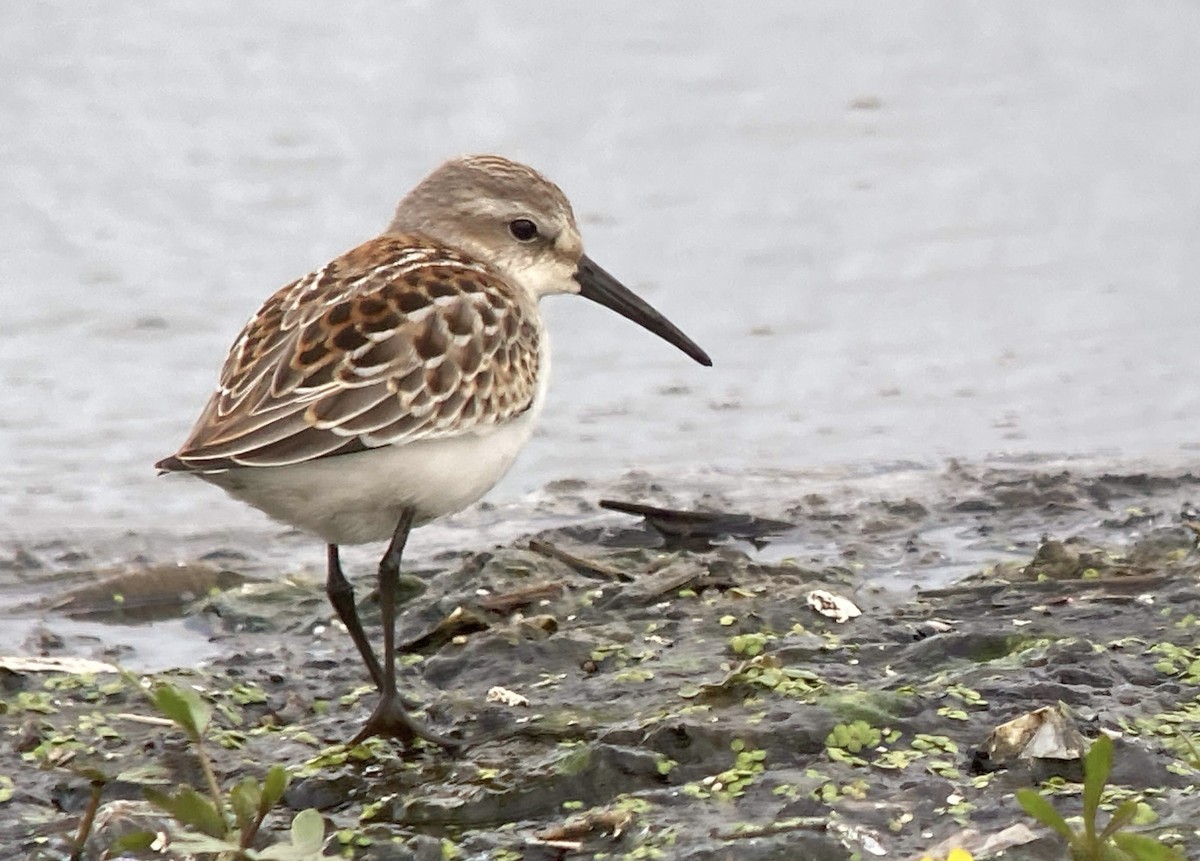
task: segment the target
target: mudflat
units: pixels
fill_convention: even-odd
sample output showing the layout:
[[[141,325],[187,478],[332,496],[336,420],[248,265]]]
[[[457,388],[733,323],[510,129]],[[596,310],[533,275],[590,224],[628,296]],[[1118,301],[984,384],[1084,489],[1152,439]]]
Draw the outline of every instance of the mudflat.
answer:
[[[1200,852],[1196,741],[1200,728],[1200,555],[1196,548],[1200,476],[1144,472],[1113,464],[950,464],[941,471],[829,484],[819,493],[781,477],[677,487],[636,474],[607,489],[573,482],[547,491],[542,508],[575,515],[499,546],[434,554],[411,569],[400,630],[403,684],[435,728],[465,740],[460,754],[374,742],[344,749],[375,698],[345,632],[333,626],[316,569],[281,570],[252,545],[192,546],[185,562],[131,557],[100,572],[85,548],[54,541],[5,548],[5,589],[41,584],[42,596],[8,612],[4,627],[25,624],[26,638],[0,672],[0,844],[8,856],[64,858],[99,774],[106,781],[87,850],[96,859],[118,835],[140,829],[177,834],[180,828],[143,801],[145,786],[206,788],[192,744],[151,706],[143,687],[165,681],[194,688],[213,710],[204,746],[222,788],[282,764],[293,776],[281,803],[262,824],[261,842],[284,840],[295,812],[315,807],[327,825],[328,852],[355,858],[823,858],[943,856],[956,845],[985,858],[1004,847],[1008,858],[1062,858],[1061,843],[1018,808],[1013,792],[1054,777],[1047,794],[1068,814],[1080,810],[1078,759],[1049,755],[994,763],[987,742],[995,726],[1047,706],[1084,739],[1107,732],[1116,742],[1112,797],[1143,800],[1137,824],[1194,857]],[[121,675],[67,664],[52,672],[27,660],[79,658],[138,667],[173,638],[192,645],[195,662]],[[597,493],[666,512],[604,513],[595,508]],[[359,596],[372,619],[371,577],[359,576]]]

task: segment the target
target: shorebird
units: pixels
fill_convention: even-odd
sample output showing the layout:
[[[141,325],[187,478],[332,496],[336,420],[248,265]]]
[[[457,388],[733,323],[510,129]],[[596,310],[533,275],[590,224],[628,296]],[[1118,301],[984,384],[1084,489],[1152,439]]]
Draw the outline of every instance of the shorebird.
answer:
[[[350,745],[375,735],[395,738],[407,748],[419,738],[451,750],[460,743],[433,731],[408,713],[413,704],[396,690],[395,619],[401,557],[411,529],[474,504],[502,477],[529,438],[544,400],[550,369],[548,341],[537,302],[551,294],[577,294],[606,306],[658,335],[703,365],[712,365],[707,354],[658,312],[585,256],[572,207],[559,188],[533,169],[496,155],[450,159],[402,198],[386,231],[272,294],[244,327],[225,360],[216,389],[179,452],[156,463],[160,471],[195,475],[282,522],[322,538],[327,546],[327,595],[380,692],[377,707]],[[358,618],[353,591],[340,566],[339,545],[390,541],[377,569],[384,649],[381,666]]]

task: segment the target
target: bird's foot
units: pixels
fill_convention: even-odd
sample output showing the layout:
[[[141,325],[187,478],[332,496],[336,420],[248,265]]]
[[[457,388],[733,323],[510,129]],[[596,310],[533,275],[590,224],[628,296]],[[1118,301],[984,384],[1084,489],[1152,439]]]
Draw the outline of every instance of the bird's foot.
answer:
[[[438,746],[449,752],[456,752],[463,747],[464,742],[438,734],[413,717],[406,709],[406,705],[409,701],[398,694],[389,697],[381,695],[377,706],[362,728],[347,744],[352,747],[372,737],[392,738],[400,742],[405,749],[411,748],[417,739],[422,739]]]

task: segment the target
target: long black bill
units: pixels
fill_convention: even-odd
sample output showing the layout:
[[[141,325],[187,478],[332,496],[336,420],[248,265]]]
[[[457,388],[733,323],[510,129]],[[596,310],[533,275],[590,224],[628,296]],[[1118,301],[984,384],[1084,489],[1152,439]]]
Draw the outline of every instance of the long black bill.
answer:
[[[638,324],[675,346],[702,365],[712,366],[711,358],[700,347],[655,309],[628,289],[585,255],[581,257],[574,278],[580,285],[580,295],[609,308]]]

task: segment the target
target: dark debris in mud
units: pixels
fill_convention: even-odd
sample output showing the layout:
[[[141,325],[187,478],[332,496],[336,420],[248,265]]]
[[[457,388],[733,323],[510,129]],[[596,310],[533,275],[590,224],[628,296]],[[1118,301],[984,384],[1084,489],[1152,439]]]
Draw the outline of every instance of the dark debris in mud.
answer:
[[[552,531],[507,547],[463,556],[413,578],[401,622],[402,684],[423,703],[427,722],[468,742],[457,757],[429,747],[406,752],[378,740],[348,751],[342,746],[368,714],[375,697],[343,631],[331,627],[320,583],[296,580],[241,583],[190,605],[228,655],[199,669],[165,674],[199,689],[216,706],[212,753],[223,782],[285,763],[295,774],[282,811],[267,821],[268,830],[285,830],[294,811],[314,806],[332,825],[330,851],[359,859],[526,858],[846,859],[866,856],[916,857],[936,846],[962,845],[987,858],[982,841],[1022,823],[1034,829],[1006,849],[1007,858],[1059,858],[1063,848],[1019,811],[1013,791],[1052,778],[1060,805],[1079,810],[1078,763],[1037,760],[991,762],[984,743],[995,726],[1044,706],[1062,707],[1082,736],[1117,735],[1115,792],[1146,802],[1140,825],[1200,858],[1200,757],[1200,553],[1187,499],[1200,496],[1200,482],[1190,476],[1048,474],[955,466],[926,498],[838,500],[815,496],[765,505],[753,515],[789,532],[762,548],[716,529],[673,531],[631,518]],[[0,846],[30,858],[62,858],[88,795],[88,782],[68,769],[38,769],[37,756],[69,739],[130,774],[109,785],[90,847],[93,858],[130,821],[170,830],[141,804],[144,775],[200,786],[195,758],[179,733],[154,723],[145,697],[127,678],[0,671]],[[863,614],[840,624],[810,608],[807,595],[817,588],[851,599]],[[10,563],[35,570],[37,554],[17,552]]]

